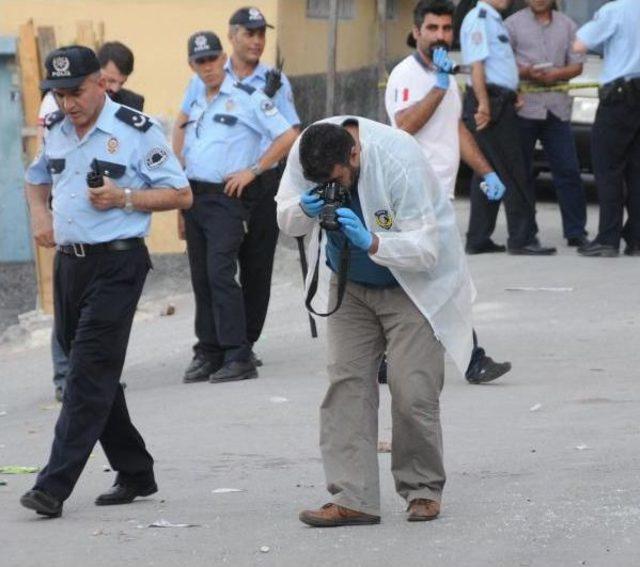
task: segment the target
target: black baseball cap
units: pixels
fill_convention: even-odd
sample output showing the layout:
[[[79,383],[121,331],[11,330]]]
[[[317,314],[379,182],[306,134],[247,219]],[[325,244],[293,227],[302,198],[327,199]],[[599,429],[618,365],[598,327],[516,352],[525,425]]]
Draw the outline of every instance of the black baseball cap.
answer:
[[[189,61],[193,61],[201,57],[214,56],[218,55],[223,52],[223,48],[219,38],[216,34],[210,31],[201,31],[193,34],[188,41],[188,53]]]
[[[266,22],[265,17],[259,9],[255,7],[244,7],[237,10],[231,17],[229,21],[229,25],[239,25],[249,29],[256,29],[269,27],[273,29],[274,27]]]
[[[90,75],[100,70],[100,64],[94,51],[88,47],[76,45],[71,45],[60,48],[53,51],[48,55],[45,62],[46,78],[42,81],[40,86],[42,90],[46,90],[56,88],[74,88],[78,86]]]

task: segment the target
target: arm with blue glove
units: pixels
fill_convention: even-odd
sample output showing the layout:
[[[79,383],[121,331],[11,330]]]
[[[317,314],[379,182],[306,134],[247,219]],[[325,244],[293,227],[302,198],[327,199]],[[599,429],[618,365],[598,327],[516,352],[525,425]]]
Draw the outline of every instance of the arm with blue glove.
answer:
[[[492,171],[484,175],[484,180],[481,184],[481,188],[489,200],[494,201],[501,200],[506,190],[506,188],[497,174],[493,171]]]
[[[450,75],[455,65],[454,61],[449,58],[448,51],[442,47],[437,47],[433,52],[432,61],[436,71],[436,87],[446,91],[449,87],[450,79]]]
[[[355,212],[348,208],[339,208],[336,212],[342,231],[346,236],[350,243],[359,248],[372,254],[376,253],[378,246],[378,238],[366,228]]]
[[[302,210],[308,217],[313,218],[318,217],[324,204],[324,200],[312,189],[302,194],[299,204]]]

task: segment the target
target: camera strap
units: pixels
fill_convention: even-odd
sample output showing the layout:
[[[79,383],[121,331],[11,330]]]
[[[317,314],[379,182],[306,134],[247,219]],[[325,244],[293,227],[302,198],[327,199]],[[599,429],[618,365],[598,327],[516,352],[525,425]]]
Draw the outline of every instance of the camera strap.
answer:
[[[311,304],[318,288],[321,253],[322,236],[324,231],[320,229],[318,237],[318,249],[316,261],[312,277],[305,302],[306,309],[318,317],[328,317],[337,311],[340,307],[345,293],[350,260],[348,239],[345,237],[343,246],[341,250],[338,277],[338,287],[336,304],[334,308],[326,313],[319,313],[313,308]]]

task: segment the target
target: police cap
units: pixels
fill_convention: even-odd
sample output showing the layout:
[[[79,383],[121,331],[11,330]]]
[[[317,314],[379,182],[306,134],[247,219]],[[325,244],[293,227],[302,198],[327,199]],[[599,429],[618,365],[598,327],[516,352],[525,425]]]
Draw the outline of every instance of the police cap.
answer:
[[[237,10],[231,17],[229,21],[229,25],[239,25],[249,29],[257,29],[269,27],[273,29],[273,26],[267,23],[265,17],[259,9],[255,7],[244,7]]]
[[[95,52],[86,46],[72,45],[53,50],[47,57],[45,63],[46,77],[41,83],[41,89],[44,90],[56,88],[74,88],[78,86],[90,75],[100,70],[100,65]]]
[[[189,61],[193,61],[201,57],[216,56],[222,53],[223,49],[219,38],[215,33],[208,31],[202,31],[193,34],[188,41],[188,53]]]

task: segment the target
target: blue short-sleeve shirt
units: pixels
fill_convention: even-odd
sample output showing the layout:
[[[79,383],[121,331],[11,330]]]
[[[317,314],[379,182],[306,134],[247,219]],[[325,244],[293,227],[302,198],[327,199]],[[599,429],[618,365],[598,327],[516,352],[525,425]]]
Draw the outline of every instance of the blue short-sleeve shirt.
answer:
[[[128,213],[119,207],[103,211],[94,208],[89,201],[89,191],[86,180],[93,160],[98,160],[101,172],[120,187],[138,191],[157,187],[180,189],[188,186],[188,182],[160,127],[149,117],[114,102],[105,96],[104,106],[93,128],[80,140],[71,121],[58,112],[49,130],[41,150],[26,171],[25,179],[30,184],[51,186],[54,235],[57,244],[62,245],[77,243],[92,244],[148,235],[152,214],[139,211]]]
[[[628,79],[640,76],[640,0],[616,0],[606,4],[596,12],[593,19],[578,30],[577,36],[589,49],[596,50],[602,47],[604,56],[601,78],[601,82],[605,84],[620,78]]]
[[[460,35],[463,61],[468,65],[477,62],[484,62],[487,83],[494,84],[515,91],[519,82],[519,74],[514,54],[510,42],[508,31],[498,11],[486,2],[480,1],[475,8],[468,12],[462,24]]]

